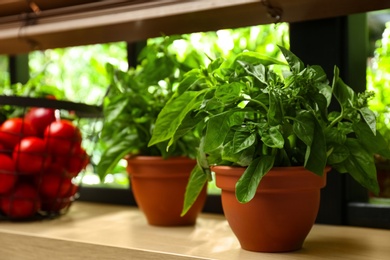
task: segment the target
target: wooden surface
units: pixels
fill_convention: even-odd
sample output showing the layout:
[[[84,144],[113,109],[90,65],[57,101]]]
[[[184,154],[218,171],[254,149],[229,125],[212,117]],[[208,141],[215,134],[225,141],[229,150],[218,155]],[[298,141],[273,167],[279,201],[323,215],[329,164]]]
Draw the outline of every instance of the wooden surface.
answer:
[[[241,249],[223,216],[219,215],[205,214],[200,217],[195,227],[178,227],[170,228],[149,226],[141,212],[136,208],[132,207],[77,202],[72,205],[70,212],[58,219],[21,223],[4,221],[0,223],[0,260],[49,259],[170,259],[278,259],[362,259],[388,260],[390,255],[390,231],[386,230],[320,225],[314,226],[305,243],[303,249],[295,252],[274,254],[249,252]]]
[[[350,0],[266,0],[198,0],[194,1],[184,0],[161,0],[157,1],[132,1],[119,5],[104,5],[105,1],[99,1],[100,8],[89,8],[81,12],[74,10],[69,13],[60,8],[52,10],[44,10],[36,15],[31,15],[27,26],[25,16],[0,17],[0,54],[12,54],[23,53],[38,49],[43,49],[110,42],[123,41],[133,42],[157,36],[205,31],[279,22],[274,16],[280,14],[280,22],[295,22],[334,17],[357,13],[390,8],[390,0],[366,0],[362,1]]]
[[[19,15],[23,13],[29,12],[37,6],[41,10],[46,10],[64,7],[78,5],[95,1],[93,0],[57,0],[53,1],[41,0],[0,0],[0,16]]]

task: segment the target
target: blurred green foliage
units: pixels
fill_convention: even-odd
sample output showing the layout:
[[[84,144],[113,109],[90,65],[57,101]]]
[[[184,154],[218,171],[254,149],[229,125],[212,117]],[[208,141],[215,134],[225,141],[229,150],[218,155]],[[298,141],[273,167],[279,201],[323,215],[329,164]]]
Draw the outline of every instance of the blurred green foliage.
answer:
[[[369,65],[367,68],[367,88],[375,92],[375,97],[369,102],[370,108],[377,114],[377,130],[383,135],[390,145],[390,22],[388,22],[382,36],[382,38],[377,41],[374,56],[369,61]]]
[[[127,69],[127,58],[126,45],[123,41],[118,43],[112,43],[56,49],[51,49],[43,51],[39,51],[31,52],[29,56],[29,65],[31,78],[39,77],[40,85],[55,86],[60,90],[64,92],[64,99],[75,102],[79,102],[96,105],[101,103],[109,84],[108,75],[104,65],[109,62],[121,68]]]
[[[7,56],[3,55],[0,55],[0,85],[1,87],[10,85],[10,79],[8,69],[8,60]]]

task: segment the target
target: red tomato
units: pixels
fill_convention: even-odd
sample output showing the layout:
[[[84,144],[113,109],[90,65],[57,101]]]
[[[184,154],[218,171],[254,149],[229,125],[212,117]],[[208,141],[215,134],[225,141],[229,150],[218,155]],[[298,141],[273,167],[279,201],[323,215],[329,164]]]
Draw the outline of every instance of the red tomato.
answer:
[[[67,177],[68,176],[61,175],[54,173],[47,173],[42,175],[40,186],[39,185],[40,190],[40,194],[45,197],[52,198],[61,198],[65,197],[66,194],[68,194],[70,189],[71,189],[72,183],[71,178]]]
[[[31,124],[26,122],[21,118],[13,118],[7,120],[1,125],[0,130],[0,142],[6,146],[7,148],[12,149],[16,146],[23,137],[30,136],[34,136],[36,133]]]
[[[55,121],[55,110],[53,109],[37,107],[38,108],[32,108],[26,113],[25,118],[25,122],[30,123],[39,137],[43,137],[44,133],[44,131],[48,125],[54,121]]]
[[[47,211],[56,212],[66,208],[71,204],[78,190],[78,186],[74,184],[72,184],[67,194],[62,198],[51,198],[42,200],[42,210]]]
[[[53,158],[54,162],[62,166],[67,172],[69,174],[74,177],[76,176],[88,165],[89,161],[89,157],[86,152],[81,146],[77,146],[74,150],[73,154],[69,156],[57,156]]]
[[[6,147],[4,144],[0,143],[0,154],[8,154],[12,153],[12,150],[11,150],[7,148]]]
[[[66,168],[67,171],[74,176],[78,176],[76,175],[81,172],[87,166],[89,162],[89,157],[85,150],[81,147],[79,147],[74,154],[74,155],[71,156],[70,161]]]
[[[38,173],[47,168],[50,164],[51,158],[47,151],[47,147],[46,143],[43,139],[36,137],[24,137],[20,142],[15,148],[13,152],[13,158],[15,162],[16,166],[16,170],[22,173],[30,174],[34,174]]]
[[[0,154],[0,194],[6,193],[12,189],[15,184],[17,179],[17,175],[15,173],[15,165],[13,161],[9,156],[2,154]]]
[[[64,168],[65,167],[55,162],[52,162],[46,170],[45,168],[44,174],[55,174],[61,176],[66,175],[67,173]],[[37,176],[38,178],[41,176]]]
[[[44,133],[44,137],[47,141],[49,149],[49,151],[57,155],[61,155],[68,156],[73,153],[76,147],[80,146],[81,142],[81,133],[79,129],[70,121],[66,120],[59,120],[53,122],[46,128]]]
[[[64,209],[71,205],[72,200],[69,198],[59,198],[57,199],[45,199],[42,201],[42,205],[41,209],[44,211],[55,213],[59,212]]]
[[[79,187],[78,185],[72,183],[72,186],[71,187],[66,195],[68,197],[75,197],[78,191]]]
[[[39,209],[41,204],[40,199],[38,193],[34,187],[26,183],[22,183],[17,185],[14,189],[2,198],[0,206],[2,211],[9,217],[16,219],[32,217]]]

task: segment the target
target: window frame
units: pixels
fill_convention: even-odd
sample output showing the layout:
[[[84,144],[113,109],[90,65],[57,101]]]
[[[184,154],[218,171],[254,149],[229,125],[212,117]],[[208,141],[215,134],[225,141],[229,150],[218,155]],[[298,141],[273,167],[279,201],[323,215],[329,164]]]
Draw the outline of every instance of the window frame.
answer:
[[[293,52],[308,64],[321,64],[328,76],[333,74],[333,68],[336,64],[340,69],[341,76],[347,84],[359,92],[364,91],[366,86],[366,73],[367,65],[368,41],[367,14],[363,13],[354,15],[311,21],[290,24],[290,47]],[[327,177],[327,185],[321,192],[321,204],[316,222],[325,224],[346,225],[390,229],[390,206],[382,205],[374,205],[369,203],[368,192],[354,181],[349,175],[340,174],[335,171],[331,171]],[[299,40],[305,38],[305,43]]]

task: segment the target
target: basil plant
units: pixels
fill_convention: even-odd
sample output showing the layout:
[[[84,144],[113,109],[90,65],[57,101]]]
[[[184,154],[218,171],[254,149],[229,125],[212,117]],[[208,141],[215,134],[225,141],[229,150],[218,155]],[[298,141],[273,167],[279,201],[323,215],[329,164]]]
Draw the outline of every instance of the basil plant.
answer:
[[[103,104],[104,121],[100,139],[103,146],[103,152],[97,167],[98,174],[101,180],[116,166],[119,161],[126,156],[160,156],[165,159],[175,156],[196,157],[199,138],[195,137],[194,132],[189,131],[171,143],[172,148],[168,152],[164,143],[148,146],[155,126],[155,122],[159,113],[165,104],[175,92],[178,84],[182,79],[185,73],[202,64],[202,55],[194,51],[188,54],[186,61],[180,61],[176,54],[170,50],[175,40],[181,39],[179,35],[170,37],[163,37],[158,41],[150,42],[142,49],[138,59],[139,64],[125,72],[110,64],[106,66],[110,74],[111,84]]]
[[[253,52],[244,52],[236,56],[235,60],[230,63],[221,59],[214,60],[207,68],[194,69],[187,73],[179,85],[178,90],[160,112],[149,145],[166,142],[167,149],[186,133],[194,129],[200,129],[200,143],[196,166],[193,170],[186,190],[183,214],[188,210],[207,181],[211,179],[210,165],[225,165],[247,167],[236,185],[236,198],[244,204],[252,199],[262,178],[273,166],[303,166],[314,174],[323,175],[325,166],[329,166],[341,173],[349,173],[359,184],[376,193],[379,191],[373,154],[380,154],[389,158],[390,153],[382,136],[377,132],[375,115],[367,106],[368,101],[372,96],[372,92],[355,93],[353,89],[346,85],[339,76],[339,70],[335,66],[333,81],[331,86],[323,69],[319,66],[306,66],[295,54],[279,46],[287,62],[275,60]],[[332,99],[338,102],[340,109],[331,111],[330,106]]]

